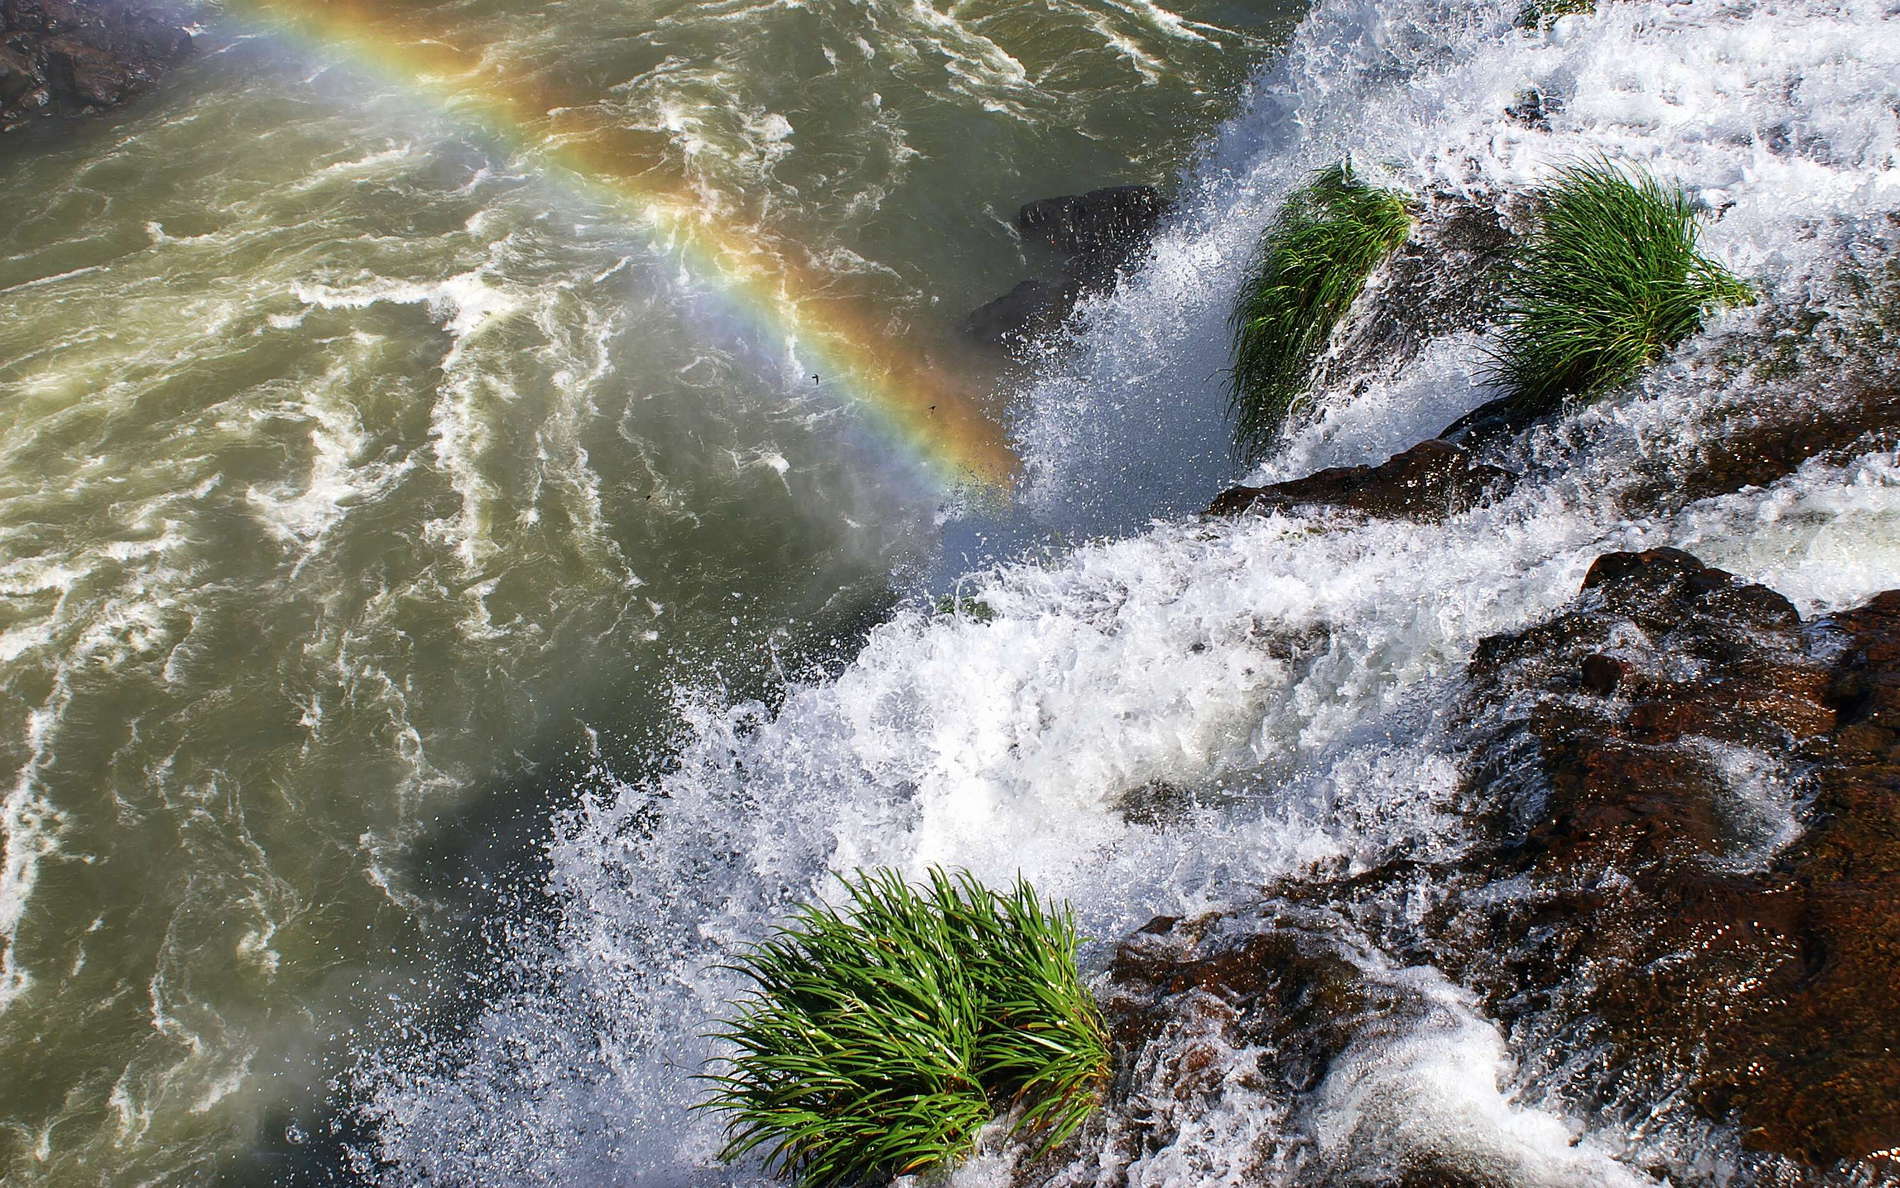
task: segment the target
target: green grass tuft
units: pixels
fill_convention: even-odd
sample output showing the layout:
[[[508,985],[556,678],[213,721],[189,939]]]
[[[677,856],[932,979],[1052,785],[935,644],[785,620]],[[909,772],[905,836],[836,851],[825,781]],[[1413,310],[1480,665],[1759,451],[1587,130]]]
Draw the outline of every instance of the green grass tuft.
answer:
[[[1596,0],[1531,0],[1520,11],[1516,24],[1521,28],[1533,30],[1546,30],[1562,16],[1593,13],[1596,8]]]
[[[934,610],[937,616],[960,619],[966,619],[980,623],[993,622],[996,616],[994,609],[986,602],[979,598],[946,594],[938,597],[934,604]]]
[[[735,1047],[727,1072],[705,1076],[718,1088],[702,1106],[729,1114],[725,1160],[763,1148],[768,1169],[814,1186],[848,1185],[949,1164],[971,1153],[977,1131],[998,1111],[1019,1107],[1017,1130],[1042,1135],[1044,1149],[1067,1138],[1094,1109],[1110,1068],[1107,1041],[1100,1013],[1074,965],[1077,941],[1071,912],[1045,905],[1021,878],[1004,894],[988,890],[969,875],[932,870],[925,885],[913,886],[890,870],[845,878],[846,910],[807,905],[771,939],[751,949],[738,967],[755,985],[717,1034]]]
[[[1347,163],[1318,171],[1306,185],[1292,194],[1263,239],[1258,259],[1232,316],[1235,362],[1231,372],[1230,411],[1235,424],[1235,455],[1243,461],[1254,461],[1267,449],[1307,388],[1309,369],[1375,269],[1403,243],[1414,222],[1402,195],[1357,181]]]
[[[1506,385],[1522,406],[1542,413],[1568,399],[1588,399],[1630,382],[1669,348],[1700,328],[1710,308],[1754,302],[1754,289],[1697,250],[1697,214],[1686,195],[1640,171],[1596,162],[1569,166],[1539,193],[1539,226],[1512,263],[1505,278],[1503,328],[1492,377]]]

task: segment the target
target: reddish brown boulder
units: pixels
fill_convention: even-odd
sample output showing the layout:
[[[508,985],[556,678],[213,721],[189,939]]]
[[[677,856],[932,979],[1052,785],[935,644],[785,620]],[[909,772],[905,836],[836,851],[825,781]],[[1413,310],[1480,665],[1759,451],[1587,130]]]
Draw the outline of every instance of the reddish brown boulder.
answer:
[[[1220,494],[1208,508],[1208,515],[1226,515],[1319,506],[1334,507],[1377,517],[1436,520],[1469,508],[1508,489],[1516,476],[1501,468],[1478,462],[1463,448],[1444,441],[1430,439],[1378,465],[1332,468],[1298,479],[1262,487],[1237,487]]]
[[[1499,849],[1461,874],[1465,889],[1432,922],[1434,957],[1483,992],[1496,1015],[1572,1047],[1599,1049],[1579,1088],[1607,1100],[1643,1101],[1680,1087],[1713,1119],[1738,1121],[1745,1144],[1814,1170],[1890,1167],[1900,1137],[1900,612],[1900,592],[1884,595],[1860,610],[1806,625],[1784,598],[1671,549],[1600,558],[1575,610],[1525,632],[1484,642],[1473,661],[1471,798],[1490,807]]]
[[[1793,884],[1799,957],[1778,967],[1776,978],[1753,995],[1770,1007],[1757,1013],[1752,1033],[1719,1037],[1715,1055],[1725,1075],[1748,1088],[1741,1094],[1743,1119],[1754,1142],[1820,1163],[1884,1150],[1889,1171],[1900,1171],[1893,1153],[1900,1144],[1900,590],[1823,623],[1822,632],[1843,647],[1826,697],[1838,720],[1812,776],[1817,822],[1790,854],[1784,870]]]

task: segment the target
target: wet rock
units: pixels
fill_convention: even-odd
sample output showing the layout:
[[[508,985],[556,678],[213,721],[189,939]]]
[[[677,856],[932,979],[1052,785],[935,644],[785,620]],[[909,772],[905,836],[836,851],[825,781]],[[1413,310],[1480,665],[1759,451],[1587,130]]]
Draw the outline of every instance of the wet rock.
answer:
[[[1165,207],[1154,186],[1125,185],[1027,203],[1019,212],[1018,226],[1027,241],[1044,244],[1062,257],[1062,280],[1029,279],[973,312],[965,321],[964,332],[973,339],[1020,357],[1034,341],[1053,332],[1067,317],[1083,292],[1109,287],[1125,264],[1148,247]]]
[[[1319,506],[1334,507],[1380,517],[1434,521],[1470,508],[1507,490],[1516,476],[1501,468],[1478,462],[1463,448],[1441,440],[1425,441],[1379,465],[1333,468],[1291,481],[1260,487],[1237,487],[1220,494],[1209,507],[1208,515],[1228,515]]]
[[[1841,461],[1873,451],[1900,447],[1900,385],[1842,376],[1817,398],[1805,391],[1780,393],[1742,407],[1714,410],[1669,460],[1666,469],[1623,496],[1626,502],[1639,506],[1666,493],[1675,500],[1700,499],[1769,484],[1792,473],[1808,460]]]
[[[1032,279],[1023,281],[1008,293],[980,307],[967,318],[963,330],[970,338],[1019,356],[1036,340],[1057,328],[1072,309],[1079,294],[1079,285],[1073,280],[1056,282]]]
[[[1494,320],[1502,266],[1514,241],[1507,214],[1522,202],[1502,194],[1481,202],[1443,194],[1424,195],[1416,208],[1417,222],[1410,236],[1379,270],[1313,372],[1313,387],[1337,393],[1337,398],[1350,401],[1366,386],[1400,373],[1430,341],[1452,334],[1481,330]]]
[[[1376,1006],[1356,965],[1346,959],[1332,940],[1317,932],[1288,925],[1238,933],[1224,929],[1210,916],[1187,922],[1164,917],[1152,921],[1118,947],[1110,972],[1114,990],[1107,1005],[1111,1027],[1125,1051],[1135,1052],[1162,1030],[1179,1025],[1181,1007],[1205,1015],[1219,1015],[1228,1041],[1238,1046],[1271,1046],[1283,1056],[1271,1073],[1298,1090],[1315,1086],[1350,1039],[1355,1022]]]
[[[1307,1107],[1407,1028],[1430,1027],[1432,1004],[1378,970],[1431,964],[1469,988],[1505,1030],[1533,1098],[1545,1095],[1598,1124],[1679,1128],[1693,1146],[1695,1117],[1741,1144],[1709,1155],[1738,1182],[1793,1186],[1887,1183],[1900,1176],[1900,866],[1900,590],[1848,612],[1808,622],[1785,597],[1671,548],[1599,557],[1571,609],[1528,629],[1482,642],[1467,669],[1465,804],[1475,831],[1469,846],[1357,869],[1341,863],[1277,882],[1253,908],[1184,920],[1159,918],[1121,944],[1110,967],[1105,1004],[1120,1056],[1108,1121],[1088,1136],[1108,1169],[1158,1154],[1214,1109],[1246,1102],[1262,1137],[1233,1164],[1244,1181],[1295,1165],[1325,1184],[1490,1184],[1454,1152],[1385,1148],[1370,1179],[1364,1157],[1307,1149]]]
[[[1788,476],[1810,460],[1839,463],[1870,452],[1900,448],[1900,386],[1883,379],[1843,376],[1819,394],[1807,389],[1779,389],[1771,383],[1753,389],[1747,401],[1703,406],[1692,410],[1693,421],[1655,457],[1630,459],[1634,479],[1616,496],[1627,507],[1652,510],[1766,485]],[[1508,395],[1482,404],[1443,429],[1439,436],[1487,457],[1533,426],[1563,415],[1524,408]]]
[[[1196,1126],[1217,1101],[1237,1093],[1252,1094],[1291,1114],[1355,1046],[1410,1025],[1432,1009],[1419,992],[1402,980],[1368,975],[1350,945],[1323,917],[1269,910],[1256,917],[1208,915],[1189,920],[1159,917],[1121,943],[1112,962],[1104,1008],[1119,1057],[1110,1114],[1129,1123],[1108,1138],[1109,1160],[1125,1165],[1170,1146],[1185,1127]],[[1255,1174],[1242,1182],[1268,1182],[1267,1168],[1286,1166],[1290,1152],[1311,1142],[1298,1124],[1266,1130],[1257,1148],[1232,1151],[1235,1171],[1252,1164]]]
[[[1585,657],[1581,666],[1581,681],[1584,688],[1601,696],[1612,696],[1631,671],[1630,662],[1598,653],[1594,653]]]
[[[1880,1169],[1900,1127],[1900,823],[1900,591],[1833,619],[1805,624],[1787,599],[1672,549],[1606,555],[1592,567],[1576,608],[1528,631],[1484,641],[1469,668],[1474,741],[1467,779],[1472,803],[1488,806],[1496,849],[1462,871],[1463,887],[1428,926],[1434,958],[1485,995],[1490,1010],[1543,1050],[1571,1055],[1569,1092],[1631,1110],[1680,1090],[1710,1119],[1738,1121],[1744,1144],[1804,1166],[1793,1182],[1836,1168]]]
[[[1439,432],[1440,439],[1455,443],[1475,451],[1479,451],[1517,435],[1539,421],[1549,419],[1549,413],[1529,409],[1510,395],[1488,401],[1458,418]]]
[[[1534,87],[1520,92],[1513,103],[1504,108],[1506,116],[1523,126],[1534,130],[1547,132],[1551,130],[1550,117],[1562,113],[1567,106],[1566,98],[1560,94],[1547,92]]]
[[[1843,649],[1825,698],[1838,719],[1812,780],[1817,821],[1783,864],[1795,908],[1799,951],[1751,996],[1768,1008],[1752,1012],[1747,1028],[1715,1039],[1714,1074],[1732,1088],[1751,1142],[1821,1165],[1884,1150],[1886,1170],[1900,1173],[1893,1151],[1900,1132],[1900,886],[1900,591],[1892,591],[1823,625]]]
[[[1145,185],[1124,185],[1093,190],[1078,196],[1065,196],[1034,201],[1020,208],[1017,224],[1026,237],[1046,244],[1068,258],[1070,275],[1086,282],[1098,282],[1111,276],[1136,253],[1147,248],[1165,207],[1156,188]]]
[[[0,131],[18,128],[38,116],[83,114],[120,105],[152,88],[166,69],[189,51],[192,39],[180,26],[184,17],[175,10],[138,3],[134,0],[0,0]]]
[[[1163,780],[1152,780],[1124,792],[1114,799],[1114,809],[1130,824],[1156,826],[1173,824],[1184,819],[1195,805],[1195,798],[1187,790]]]

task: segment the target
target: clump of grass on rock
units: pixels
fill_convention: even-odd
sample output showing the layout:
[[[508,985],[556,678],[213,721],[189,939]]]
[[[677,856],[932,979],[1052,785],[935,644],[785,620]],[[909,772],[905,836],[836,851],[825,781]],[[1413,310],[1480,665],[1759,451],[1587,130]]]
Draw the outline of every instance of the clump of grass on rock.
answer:
[[[1244,284],[1232,319],[1236,363],[1231,371],[1230,410],[1235,423],[1235,453],[1242,461],[1254,461],[1266,451],[1308,386],[1310,368],[1374,271],[1404,242],[1414,222],[1402,195],[1358,181],[1348,163],[1317,171],[1305,186],[1294,192],[1264,236],[1256,265]]]
[[[1520,28],[1535,30],[1546,30],[1563,16],[1595,13],[1597,0],[1531,0],[1520,12],[1517,23]]]
[[[1017,1131],[1041,1136],[1044,1149],[1068,1138],[1095,1107],[1110,1070],[1107,1040],[1101,1014],[1075,968],[1077,937],[1070,911],[1045,904],[1021,878],[1006,892],[991,891],[969,875],[933,869],[924,885],[911,885],[889,870],[845,878],[846,907],[805,906],[772,938],[752,949],[736,968],[755,983],[733,1019],[715,1033],[736,1048],[705,1107],[728,1113],[727,1160],[763,1147],[768,1169],[814,1186],[849,1185],[949,1164],[971,1153],[977,1132],[995,1113],[1014,1110]]]
[[[1566,167],[1539,194],[1538,227],[1511,264],[1504,286],[1503,330],[1493,377],[1507,385],[1519,407],[1535,412],[1551,411],[1567,399],[1589,399],[1628,383],[1667,350],[1698,329],[1711,308],[1754,302],[1753,289],[1697,249],[1697,213],[1686,195],[1643,172],[1594,161]]]

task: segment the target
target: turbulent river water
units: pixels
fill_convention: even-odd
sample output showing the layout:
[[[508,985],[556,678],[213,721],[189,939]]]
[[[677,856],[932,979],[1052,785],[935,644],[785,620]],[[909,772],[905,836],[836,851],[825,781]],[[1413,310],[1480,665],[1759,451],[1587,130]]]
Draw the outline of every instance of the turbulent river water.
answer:
[[[1445,0],[1322,0],[1305,15],[1268,2],[468,2],[405,6],[377,54],[231,6],[205,11],[197,58],[135,109],[0,150],[0,753],[7,768],[0,895],[0,1168],[11,1182],[753,1183],[757,1169],[719,1166],[717,1120],[692,1112],[707,1029],[737,988],[719,962],[852,866],[954,864],[998,880],[1019,871],[1077,906],[1097,975],[1113,941],[1153,916],[1229,905],[1311,862],[1456,848],[1456,758],[1440,710],[1478,639],[1549,615],[1603,550],[1673,543],[1821,611],[1900,584],[1900,472],[1889,455],[1806,469],[1773,487],[1645,513],[1612,496],[1688,434],[1692,399],[1755,382],[1724,354],[1755,311],[1730,312],[1631,393],[1544,433],[1549,476],[1441,525],[1192,517],[1225,480],[1225,319],[1258,233],[1305,172],[1348,155],[1407,190],[1502,205],[1563,163],[1607,153],[1679,181],[1711,214],[1704,246],[1777,298],[1824,310],[1847,300],[1842,270],[1890,255],[1900,200],[1900,29],[1876,0],[1619,0],[1528,32],[1510,7]],[[1407,1143],[1457,1146],[1507,1184],[1724,1182],[1707,1134],[1605,1121],[1530,1082],[1498,1029],[1432,970],[1410,972],[1440,1009],[1304,1103],[1234,1094],[1129,1167],[1081,1156],[1060,1182],[1241,1183],[1237,1155],[1297,1132],[1333,1166],[1383,1167]],[[878,337],[965,379],[1023,462],[1009,499],[939,487],[918,448],[818,374],[773,301],[733,296],[684,235],[548,164],[562,125],[505,127],[455,94],[560,95],[639,144],[645,170],[722,229],[823,283],[783,299],[875,310]],[[1021,200],[1122,181],[1153,181],[1177,197],[1150,256],[1025,373],[971,355],[955,335],[961,314],[1039,266],[1008,225]],[[1485,338],[1459,331],[1330,386],[1257,478],[1385,458],[1488,399]],[[1820,337],[1783,344],[1819,386],[1840,361]],[[1162,815],[1127,812],[1130,791],[1163,785],[1182,802]],[[1009,1181],[1002,1152],[957,1173],[969,1185]],[[1297,666],[1269,643],[1298,633],[1327,643]],[[1327,1182],[1290,1158],[1285,1183]],[[1537,88],[1540,119],[1507,115]]]

